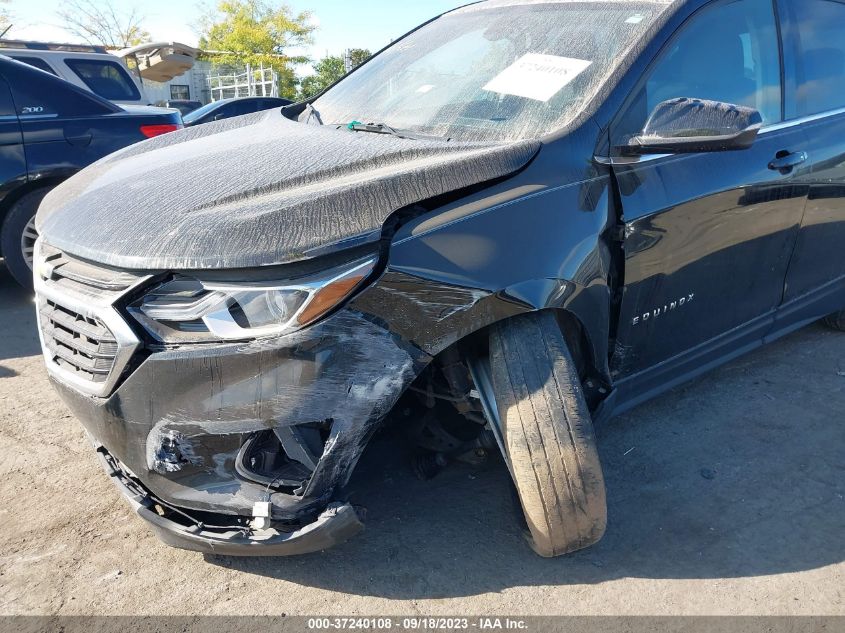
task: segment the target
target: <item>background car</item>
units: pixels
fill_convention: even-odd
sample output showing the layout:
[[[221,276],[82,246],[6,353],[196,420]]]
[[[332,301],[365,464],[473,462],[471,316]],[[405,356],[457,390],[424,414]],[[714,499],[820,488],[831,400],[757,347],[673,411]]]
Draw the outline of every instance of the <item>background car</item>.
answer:
[[[112,102],[122,104],[147,105],[149,101],[146,96],[141,82],[128,70],[123,59],[111,54],[102,46],[67,44],[58,44],[9,40],[1,40],[0,45],[0,53],[14,59],[54,75]]]
[[[177,42],[150,42],[118,51],[111,51],[103,46],[95,45],[0,39],[0,53],[43,70],[118,104],[149,105],[153,99],[145,90],[151,86],[143,82],[166,82],[189,71],[193,66],[200,50]]]
[[[263,110],[281,107],[292,104],[290,100],[274,97],[243,97],[219,100],[206,105],[182,117],[185,126],[191,126],[252,113]]]
[[[190,100],[167,100],[163,101],[157,101],[154,105],[158,107],[171,108],[179,110],[182,115],[183,116],[203,106],[203,105],[200,101]]]
[[[36,233],[33,220],[37,208],[48,191],[84,167],[113,152],[139,141],[182,128],[180,112],[144,106],[117,105],[45,71],[0,55],[0,185],[0,253],[13,277],[23,286],[32,287],[32,257]]]

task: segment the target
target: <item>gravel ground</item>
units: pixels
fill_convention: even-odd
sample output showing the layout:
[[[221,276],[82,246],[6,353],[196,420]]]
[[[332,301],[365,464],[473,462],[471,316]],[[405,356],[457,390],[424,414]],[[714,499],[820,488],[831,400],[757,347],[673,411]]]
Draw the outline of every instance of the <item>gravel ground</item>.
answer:
[[[0,265],[0,546],[0,614],[579,614],[792,614],[845,615],[845,336],[815,325],[667,394],[597,429],[606,474],[610,517],[607,535],[596,547],[565,558],[541,560],[522,541],[513,513],[505,468],[497,458],[480,467],[454,466],[429,483],[412,478],[403,449],[388,437],[378,440],[365,456],[353,482],[356,500],[369,508],[368,529],[355,540],[323,554],[284,559],[234,559],[179,551],[162,546],[129,510],[100,469],[80,427],[50,388],[40,358],[31,298],[15,287]]]

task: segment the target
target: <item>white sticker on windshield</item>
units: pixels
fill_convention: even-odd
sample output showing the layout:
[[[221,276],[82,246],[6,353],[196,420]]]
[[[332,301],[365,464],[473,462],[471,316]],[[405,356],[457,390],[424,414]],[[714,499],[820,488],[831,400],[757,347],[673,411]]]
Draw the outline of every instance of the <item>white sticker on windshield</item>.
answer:
[[[593,62],[584,60],[543,54],[529,53],[520,58],[485,85],[484,90],[498,93],[518,96],[539,101],[546,102],[572,81]]]

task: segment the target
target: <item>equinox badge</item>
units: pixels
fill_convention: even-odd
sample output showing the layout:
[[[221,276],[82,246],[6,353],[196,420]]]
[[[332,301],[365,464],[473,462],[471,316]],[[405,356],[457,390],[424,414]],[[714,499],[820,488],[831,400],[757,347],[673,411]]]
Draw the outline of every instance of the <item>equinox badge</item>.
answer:
[[[651,319],[655,319],[667,313],[689,304],[694,300],[695,294],[691,293],[681,299],[667,304],[662,307],[646,312],[640,316],[633,317],[632,325],[635,326],[648,321]]]

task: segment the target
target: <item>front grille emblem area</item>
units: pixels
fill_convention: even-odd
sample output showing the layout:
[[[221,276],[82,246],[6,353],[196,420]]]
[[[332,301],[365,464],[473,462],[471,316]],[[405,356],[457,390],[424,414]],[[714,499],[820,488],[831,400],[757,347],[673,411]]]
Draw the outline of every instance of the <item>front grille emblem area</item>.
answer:
[[[47,369],[53,377],[87,395],[107,398],[116,386],[140,342],[114,305],[119,299],[150,277],[145,275],[103,267],[75,259],[39,241],[36,246],[35,283],[39,332]]]
[[[39,300],[39,313],[45,350],[50,354],[54,363],[84,379],[96,383],[106,382],[113,368],[118,350],[117,340],[107,327],[96,319],[87,318],[50,300]]]

